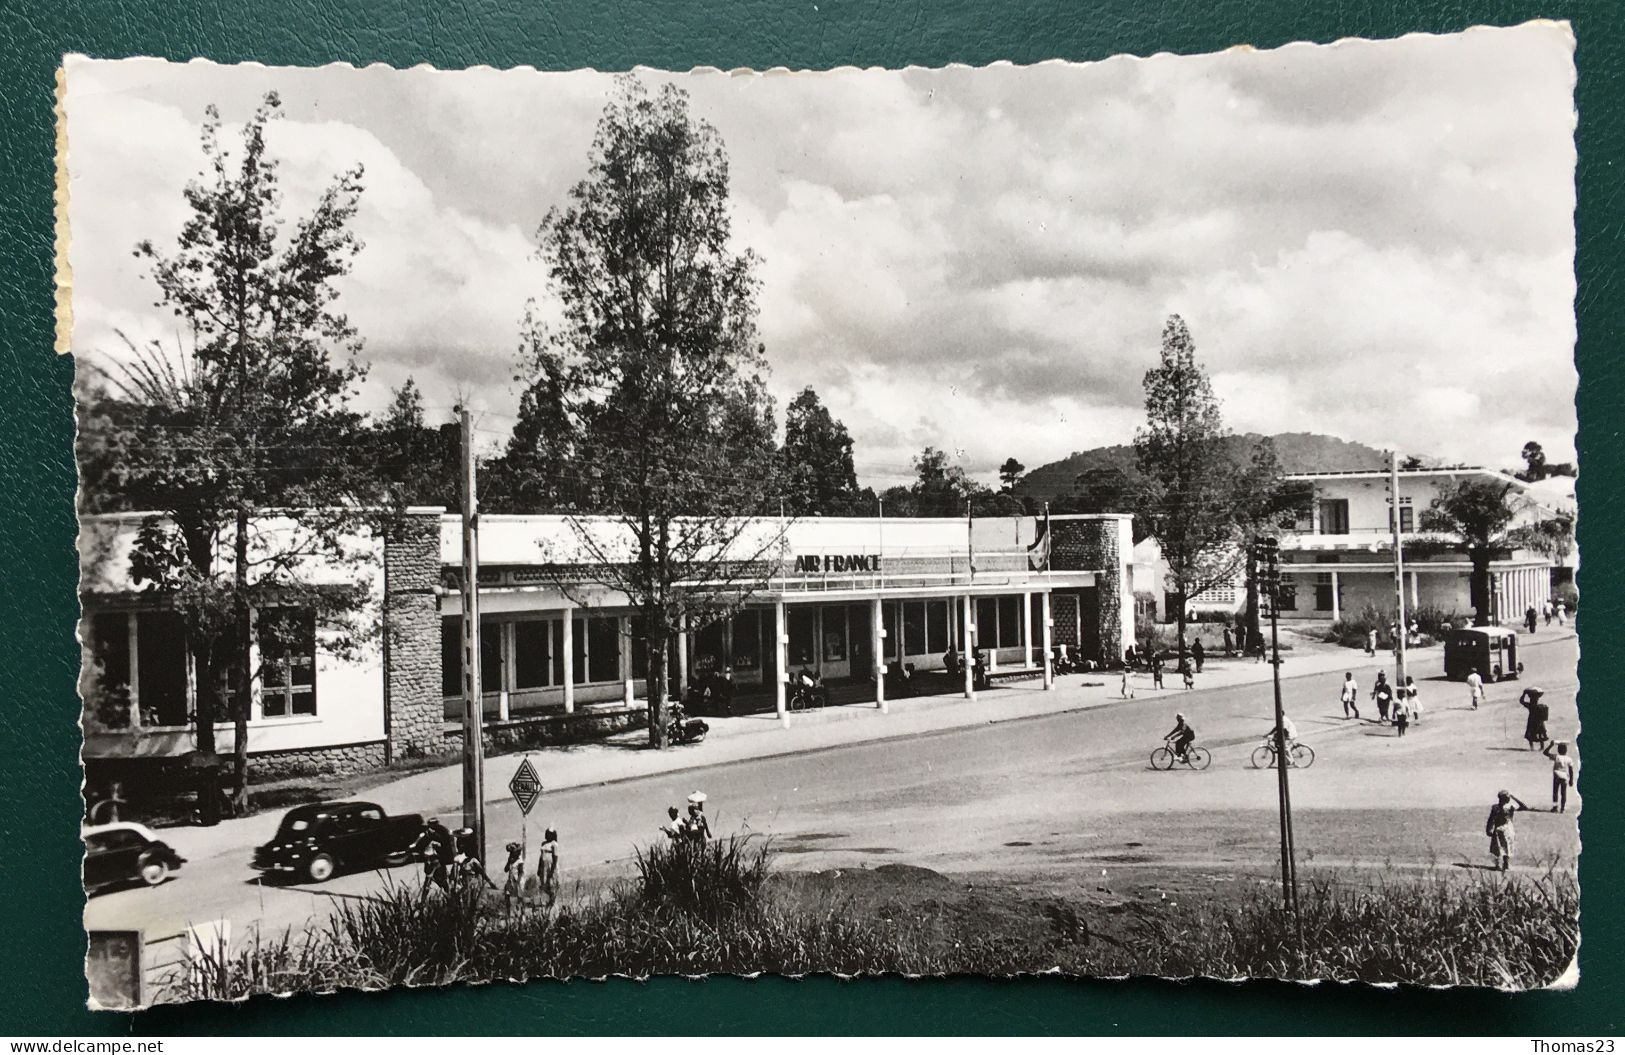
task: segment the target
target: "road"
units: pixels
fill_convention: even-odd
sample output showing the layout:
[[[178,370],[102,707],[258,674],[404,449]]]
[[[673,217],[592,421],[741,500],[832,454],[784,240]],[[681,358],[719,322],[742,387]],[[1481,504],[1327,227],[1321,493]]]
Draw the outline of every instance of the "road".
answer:
[[[566,889],[579,880],[587,889],[632,871],[634,847],[654,841],[668,805],[680,805],[691,790],[704,789],[714,832],[746,831],[771,836],[781,869],[821,870],[905,863],[956,874],[1079,877],[1107,868],[1226,870],[1269,874],[1276,861],[1276,780],[1272,771],[1251,769],[1248,756],[1273,722],[1268,683],[1148,696],[1090,710],[567,790],[546,795],[528,823],[534,849],[543,826],[557,828]],[[1475,865],[1485,861],[1482,820],[1499,787],[1542,809],[1549,801],[1549,764],[1523,745],[1524,713],[1516,697],[1529,684],[1546,689],[1553,735],[1572,739],[1577,731],[1578,643],[1569,639],[1524,648],[1524,679],[1490,687],[1486,707],[1470,711],[1465,686],[1441,679],[1436,650],[1411,668],[1421,685],[1425,717],[1401,740],[1389,727],[1343,719],[1338,699],[1339,673],[1290,678],[1283,682],[1287,711],[1319,756],[1312,769],[1291,771],[1300,858],[1310,867]],[[143,927],[150,938],[183,931],[189,921],[231,920],[234,935],[258,925],[268,934],[324,916],[338,897],[365,897],[384,881],[376,872],[342,876],[320,886],[262,887],[249,868],[247,846],[189,864],[161,888],[122,890],[88,900],[86,928]],[[1566,817],[1533,816],[1519,823],[1518,855],[1524,868],[1551,857],[1571,861],[1578,852],[1577,795]],[[1146,760],[1173,723],[1175,709],[1183,710],[1214,759],[1209,771],[1152,771]],[[518,809],[507,802],[487,812],[491,853],[521,833]],[[1372,675],[1362,670],[1359,681],[1368,694]]]

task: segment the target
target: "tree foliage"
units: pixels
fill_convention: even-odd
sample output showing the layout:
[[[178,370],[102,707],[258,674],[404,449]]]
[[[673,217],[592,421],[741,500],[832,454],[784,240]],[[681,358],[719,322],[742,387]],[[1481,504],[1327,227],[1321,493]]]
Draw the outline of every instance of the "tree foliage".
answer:
[[[873,502],[866,510],[858,507],[859,491],[856,478],[852,437],[844,424],[833,416],[812,387],[807,387],[787,406],[784,444],[781,450],[784,499],[787,511],[799,515],[819,515],[868,514],[873,512]]]
[[[587,175],[571,189],[567,204],[550,210],[539,231],[540,251],[563,314],[562,324],[538,333],[531,386],[534,432],[509,449],[571,466],[567,481],[575,503],[611,515],[633,541],[631,553],[618,552],[586,519],[572,518],[578,543],[590,556],[586,577],[626,594],[638,610],[648,660],[652,741],[665,746],[668,641],[683,625],[719,619],[761,587],[783,534],[763,539],[748,518],[778,513],[778,460],[772,407],[761,378],[767,366],[756,332],[757,257],[732,245],[727,156],[715,128],[691,116],[687,94],[671,84],[652,94],[634,77],[626,76],[601,116],[589,155]],[[570,424],[566,451],[555,451],[542,427],[555,413]]]
[[[337,175],[305,216],[286,224],[277,161],[266,152],[265,132],[281,105],[273,92],[245,125],[235,151],[222,144],[220,112],[207,107],[201,138],[207,168],[184,191],[188,214],[172,250],[143,240],[134,254],[149,265],[158,301],[184,324],[190,344],[171,349],[130,344],[114,365],[90,369],[81,403],[80,456],[88,485],[82,503],[87,512],[123,509],[146,511],[130,561],[137,585],[180,611],[197,668],[196,720],[198,753],[213,756],[215,720],[229,716],[236,724],[236,772],[239,796],[246,778],[247,718],[256,672],[249,664],[250,623],[256,610],[295,606],[315,608],[327,629],[356,612],[358,593],[307,583],[303,569],[318,563],[343,564],[359,504],[374,497],[365,459],[355,459],[361,421],[348,402],[362,374],[360,337],[336,306],[337,285],[361,247],[350,228],[362,191],[360,167]],[[272,509],[278,528],[264,526]]]
[[[1421,526],[1424,531],[1439,533],[1449,538],[1453,546],[1468,557],[1471,566],[1469,585],[1470,601],[1475,613],[1475,625],[1490,625],[1497,616],[1491,588],[1491,563],[1501,555],[1517,549],[1531,549],[1558,560],[1566,558],[1572,547],[1572,522],[1566,517],[1533,519],[1527,515],[1537,509],[1513,483],[1478,477],[1470,477],[1443,483],[1428,509],[1422,511]]]

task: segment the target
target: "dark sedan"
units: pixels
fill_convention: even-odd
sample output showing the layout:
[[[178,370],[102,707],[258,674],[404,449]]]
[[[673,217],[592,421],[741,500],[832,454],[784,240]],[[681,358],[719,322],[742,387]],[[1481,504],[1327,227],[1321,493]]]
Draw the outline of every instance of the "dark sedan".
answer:
[[[366,802],[329,802],[296,807],[287,813],[272,840],[256,849],[251,866],[264,873],[302,876],[314,882],[323,882],[340,870],[357,870],[405,864],[409,846],[423,827],[423,819],[417,815],[388,816],[378,805]]]
[[[184,863],[184,859],[145,826],[133,823],[114,823],[85,828],[82,835],[86,851],[83,866],[83,881],[87,893],[97,893],[114,887],[136,883],[154,886],[161,884]]]

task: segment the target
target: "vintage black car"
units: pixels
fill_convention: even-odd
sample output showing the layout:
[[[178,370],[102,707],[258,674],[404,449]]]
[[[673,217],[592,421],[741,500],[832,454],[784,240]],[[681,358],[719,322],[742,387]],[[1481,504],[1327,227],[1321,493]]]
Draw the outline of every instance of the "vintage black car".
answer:
[[[87,893],[95,893],[122,885],[142,883],[148,886],[159,886],[184,863],[184,859],[145,826],[133,823],[113,823],[84,828],[82,836],[86,851],[83,866],[83,881]]]
[[[323,882],[340,870],[359,870],[404,864],[409,858],[409,847],[424,825],[419,814],[388,816],[376,803],[347,801],[298,806],[287,813],[273,839],[255,850],[251,865],[263,873],[302,876],[314,882]]]

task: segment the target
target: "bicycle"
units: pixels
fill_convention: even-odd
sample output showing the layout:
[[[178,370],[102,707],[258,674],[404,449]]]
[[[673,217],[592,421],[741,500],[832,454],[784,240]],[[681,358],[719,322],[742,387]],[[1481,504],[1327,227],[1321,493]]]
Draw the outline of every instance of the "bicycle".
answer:
[[[1273,738],[1269,738],[1252,752],[1251,762],[1253,769],[1272,768],[1276,762],[1276,746]],[[1301,742],[1294,742],[1289,749],[1289,767],[1304,769],[1312,765],[1316,755],[1311,747]]]
[[[1154,750],[1151,755],[1151,764],[1154,769],[1163,770],[1171,770],[1177,762],[1182,762],[1193,770],[1205,770],[1211,764],[1211,755],[1205,748],[1192,744],[1187,747],[1183,757],[1178,756],[1169,746],[1165,745]]]

